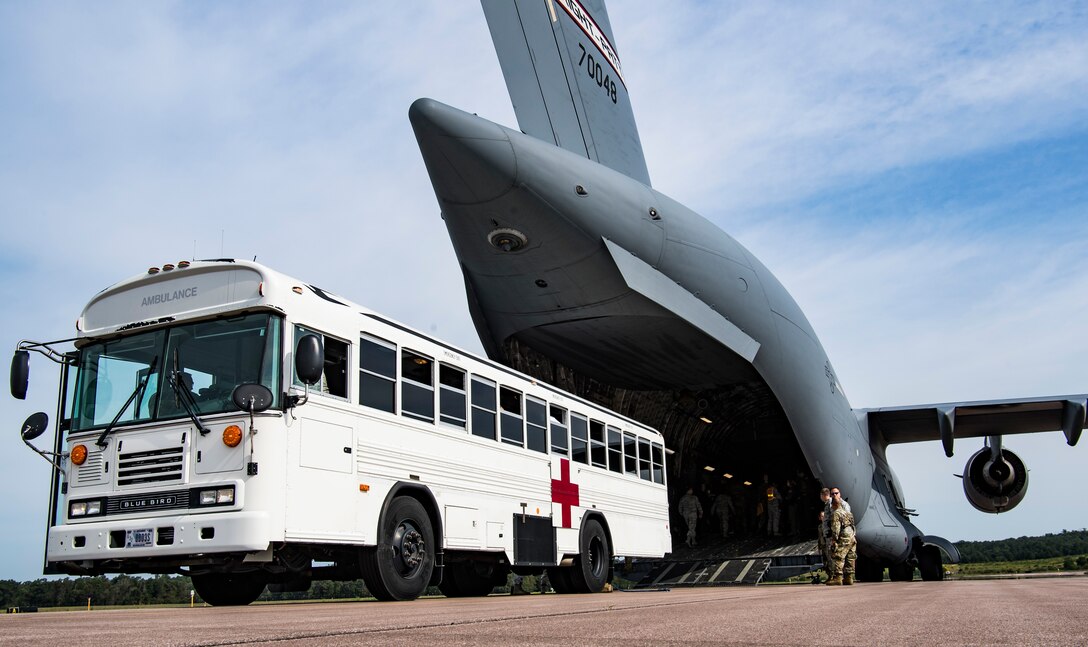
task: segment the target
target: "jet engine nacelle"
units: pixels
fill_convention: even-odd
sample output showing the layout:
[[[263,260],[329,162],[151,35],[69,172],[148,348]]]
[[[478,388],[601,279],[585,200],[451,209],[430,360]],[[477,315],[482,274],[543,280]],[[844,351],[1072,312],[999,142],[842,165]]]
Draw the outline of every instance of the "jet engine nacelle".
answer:
[[[978,510],[989,513],[998,513],[1013,509],[1025,496],[1028,484],[1028,472],[1022,460],[1015,454],[1007,449],[999,448],[995,459],[995,452],[989,447],[985,447],[970,457],[965,468],[962,481],[967,500]]]

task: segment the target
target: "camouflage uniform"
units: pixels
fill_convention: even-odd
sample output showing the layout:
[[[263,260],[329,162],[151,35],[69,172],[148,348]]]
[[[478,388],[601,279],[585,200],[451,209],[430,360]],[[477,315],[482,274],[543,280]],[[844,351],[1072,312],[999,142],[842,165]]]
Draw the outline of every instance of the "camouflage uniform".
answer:
[[[695,546],[696,530],[697,523],[703,512],[701,503],[694,494],[690,493],[684,495],[680,500],[678,504],[678,510],[687,525],[686,545],[690,546]]]
[[[732,500],[729,494],[723,492],[717,495],[711,509],[711,514],[718,516],[720,524],[720,530],[723,538],[727,537],[729,533],[729,524],[730,518],[734,510]]]
[[[831,519],[831,550],[833,555],[832,568],[832,581],[838,579],[843,583],[852,583],[856,559],[856,543],[854,519],[852,514],[844,506],[834,510]]]

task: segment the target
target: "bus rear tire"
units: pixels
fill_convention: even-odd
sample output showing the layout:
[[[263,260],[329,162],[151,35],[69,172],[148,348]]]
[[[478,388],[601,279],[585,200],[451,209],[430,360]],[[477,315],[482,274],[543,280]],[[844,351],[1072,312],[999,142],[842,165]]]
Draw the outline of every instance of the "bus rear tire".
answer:
[[[207,573],[190,576],[195,591],[203,601],[212,606],[242,606],[247,605],[255,601],[265,589],[265,582],[255,574],[249,573]]]
[[[504,584],[507,578],[507,569],[495,563],[483,561],[466,561],[447,565],[439,588],[446,597],[479,597],[489,595],[495,587]]]
[[[383,526],[379,529],[377,546],[363,549],[360,559],[360,566],[367,589],[377,599],[385,601],[416,599],[425,592],[432,574],[435,560],[433,531],[430,519],[422,505],[415,498],[399,496],[394,498],[387,509]]]
[[[595,593],[601,591],[610,578],[612,557],[608,537],[600,523],[595,519],[589,519],[583,525],[580,541],[580,551],[572,568],[568,569],[566,574],[570,581],[572,592],[583,593]]]

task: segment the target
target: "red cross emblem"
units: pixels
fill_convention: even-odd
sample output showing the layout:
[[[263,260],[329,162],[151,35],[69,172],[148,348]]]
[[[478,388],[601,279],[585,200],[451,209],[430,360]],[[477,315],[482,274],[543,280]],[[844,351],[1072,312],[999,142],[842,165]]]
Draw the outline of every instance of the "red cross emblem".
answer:
[[[562,505],[562,528],[572,528],[572,506],[579,506],[579,486],[571,481],[570,470],[570,461],[566,459],[560,459],[560,479],[552,479],[551,483],[552,489],[552,502]]]

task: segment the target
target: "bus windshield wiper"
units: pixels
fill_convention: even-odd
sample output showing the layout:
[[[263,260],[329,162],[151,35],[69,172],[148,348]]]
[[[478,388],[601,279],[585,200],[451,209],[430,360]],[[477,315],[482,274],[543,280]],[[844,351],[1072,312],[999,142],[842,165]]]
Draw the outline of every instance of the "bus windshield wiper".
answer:
[[[158,356],[155,356],[151,362],[147,373],[128,398],[113,419],[100,435],[96,441],[96,445],[104,449],[107,443],[106,439],[112,432],[123,414],[136,398],[139,394],[143,392],[151,375],[153,374],[157,365]]]
[[[195,411],[198,407],[188,386],[181,384],[180,375],[181,375],[179,355],[179,348],[174,348],[173,365],[169,378],[169,382],[176,395],[176,400],[186,412],[194,423],[201,435],[206,435],[211,432],[202,422]]]

